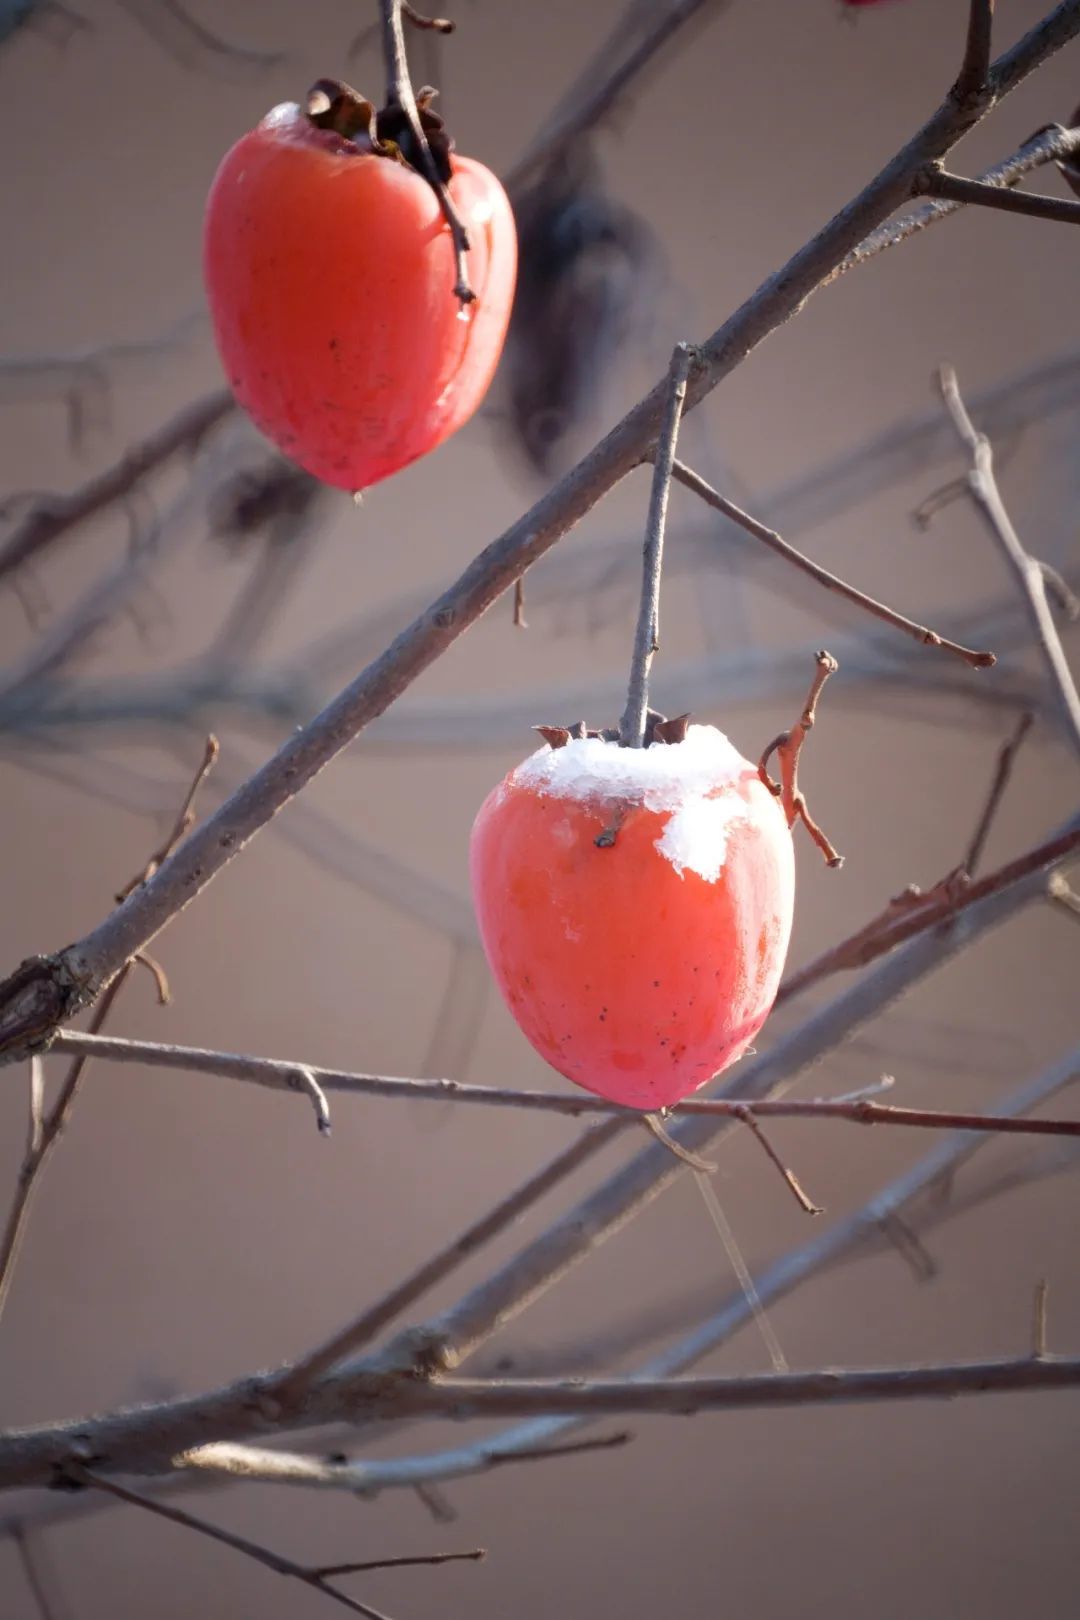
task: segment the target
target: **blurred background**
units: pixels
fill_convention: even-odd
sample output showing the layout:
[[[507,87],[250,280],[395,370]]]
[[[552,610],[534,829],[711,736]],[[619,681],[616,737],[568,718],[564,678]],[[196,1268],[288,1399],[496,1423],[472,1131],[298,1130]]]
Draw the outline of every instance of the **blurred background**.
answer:
[[[531,396],[525,331],[482,414],[450,444],[353,502],[305,483],[267,500],[268,450],[234,413],[127,496],[0,580],[0,942],[4,970],[91,928],[168,828],[212,728],[223,750],[201,803],[212,805],[358,669],[659,377],[676,338],[702,339],[870,177],[942,98],[960,60],[967,6],[911,0],[849,13],[829,0],[741,0],[705,8],[575,158],[576,199],[603,216],[597,349],[566,354],[595,384],[576,399]],[[1076,804],[1076,774],[1008,575],[966,502],[950,503],[923,533],[911,513],[962,469],[929,378],[948,359],[998,448],[1003,491],[1026,544],[1078,583],[1080,340],[1075,310],[1080,240],[1063,225],[970,210],[827,287],[687,420],[681,453],[732,497],[869,593],[1002,659],[983,674],[919,648],[808,585],[676,489],[654,689],[660,707],[719,724],[750,757],[797,715],[819,645],[839,656],[803,770],[815,815],[847,858],[837,874],[800,838],[795,966],[859,926],[910,881],[929,885],[962,859],[1003,741],[1026,706],[1037,713],[987,850],[995,865],[1043,838]],[[359,1577],[348,1589],[397,1617],[706,1614],[744,1607],[772,1616],[1073,1616],[1077,1600],[1075,1393],[912,1405],[636,1420],[626,1449],[521,1465],[449,1486],[446,1525],[408,1490],[371,1501],[260,1485],[200,1493],[197,1510],[304,1563],[486,1545],[487,1563]],[[529,1050],[490,989],[471,920],[465,859],[470,820],[494,781],[533,747],[532,723],[616,720],[629,652],[648,479],[630,477],[527,580],[525,631],[502,601],[173,924],[157,945],[174,997],[163,1011],[140,974],[110,1020],[114,1032],[366,1070],[551,1088],[563,1085]],[[196,1075],[95,1066],[43,1183],[0,1331],[0,1422],[35,1423],[199,1389],[296,1356],[350,1317],[584,1128],[573,1120],[338,1097],[330,1141],[317,1137],[306,1102]],[[330,73],[378,97],[383,73],[363,0],[72,3],[0,6],[0,213],[4,235],[0,341],[0,549],[44,494],[77,490],[222,382],[203,310],[199,239],[206,192],[221,156],[267,109]],[[952,1195],[910,1214],[925,1246],[910,1264],[885,1240],[810,1279],[771,1312],[792,1367],[1008,1356],[1027,1350],[1035,1279],[1049,1279],[1051,1347],[1080,1343],[1074,1155],[1011,1138],[981,1146]],[[899,1103],[989,1109],[1076,1043],[1076,919],[1043,905],[990,935],[800,1080],[800,1095],[841,1094],[892,1072]],[[136,1509],[39,1496],[0,1503],[0,1520],[26,1519],[41,1598],[12,1539],[0,1542],[0,1612],[14,1620],[319,1615],[328,1600]],[[553,1371],[632,1367],[730,1296],[735,1279],[688,1176],[467,1363]],[[414,78],[435,80],[459,147],[508,176],[623,14],[622,0],[457,0],[453,39],[414,41]],[[935,1146],[923,1135],[789,1123],[775,1137],[829,1221],[841,1219]],[[812,1233],[746,1132],[724,1138],[716,1189],[755,1272]],[[958,151],[951,166],[975,174],[1080,100],[1075,45],[1021,87]],[[639,1147],[622,1139],[414,1312],[447,1304]],[[24,1079],[12,1070],[0,1088],[0,1197],[14,1182],[24,1143]],[[713,1374],[768,1369],[763,1343],[749,1326],[698,1367]],[[379,1456],[460,1443],[463,1431],[427,1425],[379,1441]],[[996,25],[1002,50],[1048,9],[1036,0],[1003,0]],[[788,1029],[836,984],[779,1009],[759,1045]],[[1051,168],[1034,187],[1065,193]]]

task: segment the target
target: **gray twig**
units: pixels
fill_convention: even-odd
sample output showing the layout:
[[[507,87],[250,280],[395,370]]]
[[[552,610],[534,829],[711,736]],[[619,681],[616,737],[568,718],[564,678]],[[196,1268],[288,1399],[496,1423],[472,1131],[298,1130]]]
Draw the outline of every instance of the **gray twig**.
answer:
[[[993,453],[989,439],[975,429],[961,396],[955,372],[950,366],[942,366],[937,376],[945,406],[960,441],[970,454],[972,465],[968,477],[969,491],[984,523],[1006,559],[1022,591],[1050,679],[1068,723],[1075,749],[1080,755],[1080,697],[1067,662],[1048,602],[1045,576],[1041,564],[1026,551],[1013,526],[998,489],[993,466]]]

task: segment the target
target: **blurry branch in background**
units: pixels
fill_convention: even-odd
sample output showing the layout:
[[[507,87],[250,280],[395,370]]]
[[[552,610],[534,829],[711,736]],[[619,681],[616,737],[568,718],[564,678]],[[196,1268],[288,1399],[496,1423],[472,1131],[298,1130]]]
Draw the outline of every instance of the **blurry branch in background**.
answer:
[[[4,1310],[29,1217],[33,1196],[50,1155],[70,1118],[88,1061],[86,1053],[74,1057],[60,1085],[54,1104],[45,1112],[41,1066],[37,1057],[30,1060],[29,1128],[26,1151],[17,1177],[16,1190],[0,1240],[0,1316]],[[188,790],[169,835],[132,881],[121,892],[121,897],[149,879],[189,831],[195,819],[194,805],[198,792],[217,755],[217,740],[210,736],[206,743],[203,759]],[[150,968],[157,984],[160,1003],[167,1000],[167,985],[157,964],[141,952],[122,966],[93,1011],[89,1031],[99,1034],[137,961]]]
[[[1080,699],[1047,601],[1047,580],[1043,565],[1028,554],[1016,533],[1000,495],[994,472],[992,446],[987,436],[976,431],[961,396],[953,368],[944,365],[939,374],[939,384],[946,409],[963,446],[969,452],[973,466],[967,476],[967,486],[977,510],[1010,567],[1026,604],[1037,644],[1043,656],[1049,680],[1064,713],[1075,750],[1080,755]]]
[[[229,390],[217,390],[183,409],[165,425],[144,440],[128,447],[120,460],[70,494],[18,497],[19,504],[30,507],[0,543],[0,580],[75,530],[84,522],[128,497],[147,476],[181,451],[194,451],[213,427],[237,408]]]
[[[257,81],[289,59],[284,52],[270,52],[225,41],[194,18],[178,0],[117,0],[122,8],[135,19],[156,44],[185,68],[232,83]]]
[[[0,403],[15,404],[60,398],[67,409],[69,446],[79,450],[90,431],[108,426],[111,387],[118,381],[148,375],[161,360],[186,347],[206,319],[200,310],[182,317],[160,335],[148,339],[121,341],[59,354],[32,356],[0,356]]]
[[[348,1596],[329,1584],[330,1578],[390,1568],[438,1565],[455,1562],[476,1562],[486,1557],[483,1549],[458,1552],[374,1560],[328,1566],[304,1566],[244,1537],[153,1498],[136,1492],[82,1468],[71,1472],[73,1481],[107,1493],[124,1504],[137,1507],[184,1528],[213,1539],[243,1554],[276,1573],[302,1582],[344,1607],[371,1620],[387,1620],[382,1612]]]

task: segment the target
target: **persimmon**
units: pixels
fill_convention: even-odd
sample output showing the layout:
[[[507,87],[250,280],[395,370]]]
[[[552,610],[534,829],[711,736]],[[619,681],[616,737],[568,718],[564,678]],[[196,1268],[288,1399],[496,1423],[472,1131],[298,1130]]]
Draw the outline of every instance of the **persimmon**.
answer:
[[[289,457],[324,482],[358,493],[441,444],[468,420],[482,401],[499,359],[512,302],[516,270],[516,236],[510,204],[498,180],[485,166],[442,145],[447,191],[468,234],[467,273],[474,300],[463,304],[455,294],[455,247],[434,186],[404,159],[405,144],[322,127],[296,103],[276,107],[226,154],[211,187],[205,218],[204,272],[217,343],[233,392],[260,429]],[[343,85],[352,105],[369,106]]]
[[[476,817],[469,846],[472,889],[483,945],[505,1003],[533,1047],[562,1075],[597,1095],[647,1111],[669,1106],[696,1090],[744,1053],[767,1018],[777,991],[791,931],[794,896],[793,846],[785,814],[750,762],[713,726],[691,726],[682,740],[633,749],[594,734],[543,747],[507,775],[488,797]]]

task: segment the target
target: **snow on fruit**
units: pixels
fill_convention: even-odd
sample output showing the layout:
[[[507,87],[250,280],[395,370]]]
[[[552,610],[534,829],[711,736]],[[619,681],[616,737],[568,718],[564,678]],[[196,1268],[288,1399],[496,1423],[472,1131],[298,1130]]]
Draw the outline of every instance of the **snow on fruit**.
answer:
[[[713,726],[691,725],[682,740],[629,749],[598,735],[570,737],[558,746],[545,746],[508,774],[482,805],[471,833],[470,866],[475,907],[486,955],[506,1004],[530,1043],[558,1072],[591,1092],[646,1111],[670,1106],[695,1091],[745,1052],[769,1014],[780,980],[792,924],[795,879],[792,840],[783,810],[747,759]]]

